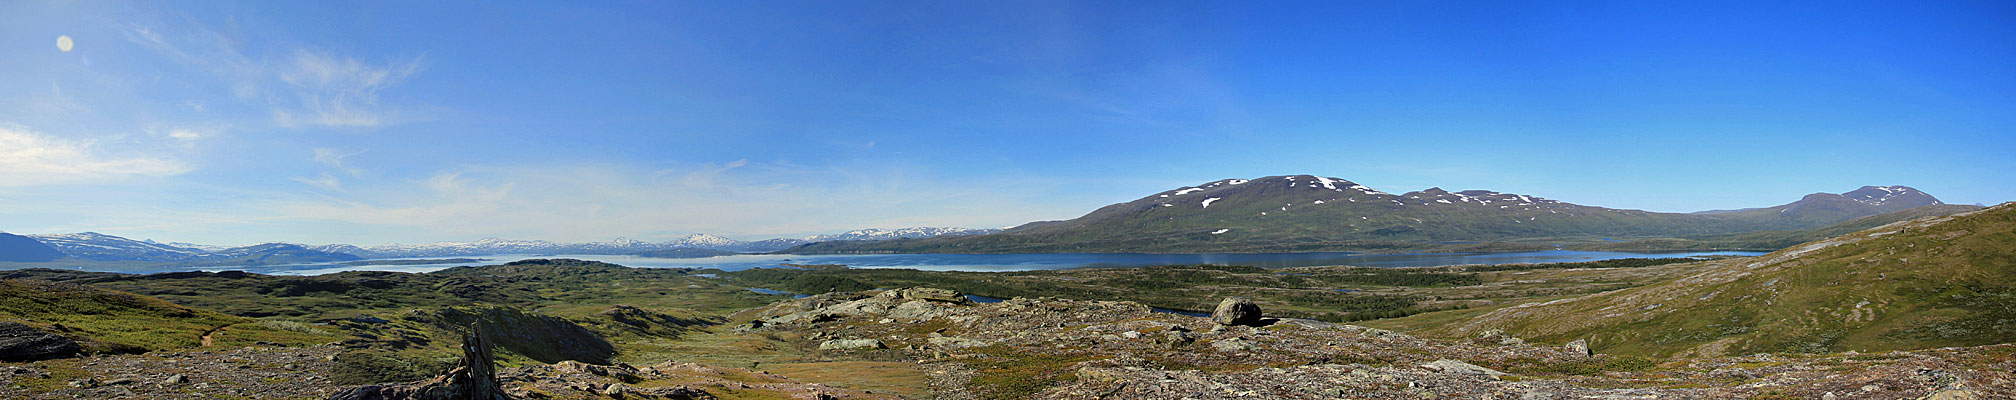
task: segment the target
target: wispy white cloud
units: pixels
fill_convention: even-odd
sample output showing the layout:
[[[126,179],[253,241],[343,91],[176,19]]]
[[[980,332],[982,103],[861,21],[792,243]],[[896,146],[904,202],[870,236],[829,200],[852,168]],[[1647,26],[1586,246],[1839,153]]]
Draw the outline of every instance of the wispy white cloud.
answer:
[[[178,175],[190,171],[190,167],[179,161],[143,156],[118,156],[108,155],[89,140],[65,140],[31,131],[23,127],[0,125],[0,186],[30,186],[56,184],[89,183],[137,177],[151,177]]]
[[[421,71],[425,64],[423,57],[375,63],[331,53],[306,46],[283,46],[290,52],[280,57],[252,57],[239,49],[242,41],[192,22],[172,35],[151,27],[135,26],[125,30],[126,40],[154,50],[174,62],[207,70],[225,81],[237,98],[253,105],[269,109],[272,124],[286,128],[325,127],[371,128],[394,124],[413,117],[402,111],[408,109],[380,103],[382,94]],[[211,107],[207,104],[192,100],[184,103],[184,107],[201,112]]]
[[[362,154],[362,151],[348,152],[339,149],[331,148],[315,148],[313,152],[312,160],[330,166],[340,168],[347,168],[344,160],[349,157]]]
[[[362,151],[350,152],[332,148],[315,148],[313,152],[312,160],[346,174],[354,178],[360,178],[364,176],[364,171],[360,168],[353,167],[346,164],[345,159],[362,153]],[[344,191],[342,180],[329,171],[324,171],[316,178],[298,177],[289,178],[292,180],[327,190],[336,191]]]
[[[291,177],[290,180],[331,191],[343,191],[342,182],[330,173],[324,172],[317,178]]]
[[[358,60],[305,50],[296,50],[292,61],[279,71],[279,78],[292,87],[300,101],[295,109],[279,108],[274,109],[274,123],[286,127],[313,125],[336,127],[376,127],[396,116],[392,110],[379,104],[380,92],[397,85],[420,70],[423,60],[417,59],[380,65],[369,65]]]

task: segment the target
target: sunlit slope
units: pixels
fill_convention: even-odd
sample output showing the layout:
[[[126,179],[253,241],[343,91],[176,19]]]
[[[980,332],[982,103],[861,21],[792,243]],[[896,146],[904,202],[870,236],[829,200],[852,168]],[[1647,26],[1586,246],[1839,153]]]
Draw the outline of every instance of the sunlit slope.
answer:
[[[76,340],[86,353],[123,353],[210,346],[240,346],[260,342],[275,342],[291,345],[315,344],[336,340],[337,336],[323,330],[296,324],[277,324],[178,305],[156,298],[74,284],[32,280],[0,279],[0,321],[13,321]]]
[[[1699,274],[1665,283],[1498,310],[1468,321],[1428,331],[1433,334],[1469,335],[1497,327],[1531,340],[1558,343],[1587,338],[1595,351],[1612,353],[1667,355],[1691,353],[1709,355],[1790,352],[1873,351],[2016,342],[2016,202],[1972,212],[1900,222],[1821,241],[1809,242],[1760,257],[1704,263]]]

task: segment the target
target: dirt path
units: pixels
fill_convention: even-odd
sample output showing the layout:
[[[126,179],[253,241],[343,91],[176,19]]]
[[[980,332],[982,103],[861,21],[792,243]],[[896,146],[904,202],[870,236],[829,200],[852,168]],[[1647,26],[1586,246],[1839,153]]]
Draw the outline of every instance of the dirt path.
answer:
[[[213,345],[213,335],[228,327],[230,325],[217,326],[219,327],[212,328],[205,332],[200,337],[200,347],[208,347]]]

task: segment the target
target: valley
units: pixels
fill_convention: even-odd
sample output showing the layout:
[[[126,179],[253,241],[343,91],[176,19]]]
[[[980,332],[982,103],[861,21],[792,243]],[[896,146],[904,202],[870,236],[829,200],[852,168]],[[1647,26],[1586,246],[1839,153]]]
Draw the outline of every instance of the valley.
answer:
[[[15,1],[0,8],[0,305],[0,400],[1025,400],[2016,400],[2016,66],[2016,2],[1923,2],[803,1]]]
[[[1982,210],[1908,220],[1755,256],[1425,267],[1258,267],[1198,265],[993,272],[930,271],[807,265],[735,270],[629,267],[592,261],[538,259],[420,273],[359,271],[309,276],[277,276],[235,272],[121,273],[34,269],[0,272],[11,302],[0,303],[0,315],[80,345],[35,358],[11,359],[0,392],[10,397],[171,396],[196,386],[263,399],[262,390],[292,398],[330,398],[357,387],[427,381],[456,364],[458,336],[472,326],[494,339],[501,388],[518,398],[1031,398],[1205,396],[1404,398],[1427,396],[1566,398],[1590,396],[1857,398],[2016,395],[2007,300],[1998,285],[2011,281],[2011,204]],[[1254,325],[1211,322],[1224,298],[1248,298],[1266,318]],[[812,295],[804,298],[757,293],[752,287]],[[1312,383],[1251,386],[1255,380]],[[288,390],[261,389],[285,380]]]

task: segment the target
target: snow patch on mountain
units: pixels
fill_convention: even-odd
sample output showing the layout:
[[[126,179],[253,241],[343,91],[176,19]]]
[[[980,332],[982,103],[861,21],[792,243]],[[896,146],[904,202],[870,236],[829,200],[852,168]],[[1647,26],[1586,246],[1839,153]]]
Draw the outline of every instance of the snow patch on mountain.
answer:
[[[987,234],[1001,231],[1001,229],[985,229],[942,227],[912,227],[895,229],[861,229],[833,235],[817,235],[804,238],[808,242],[843,240],[879,240],[927,238],[931,237]]]

